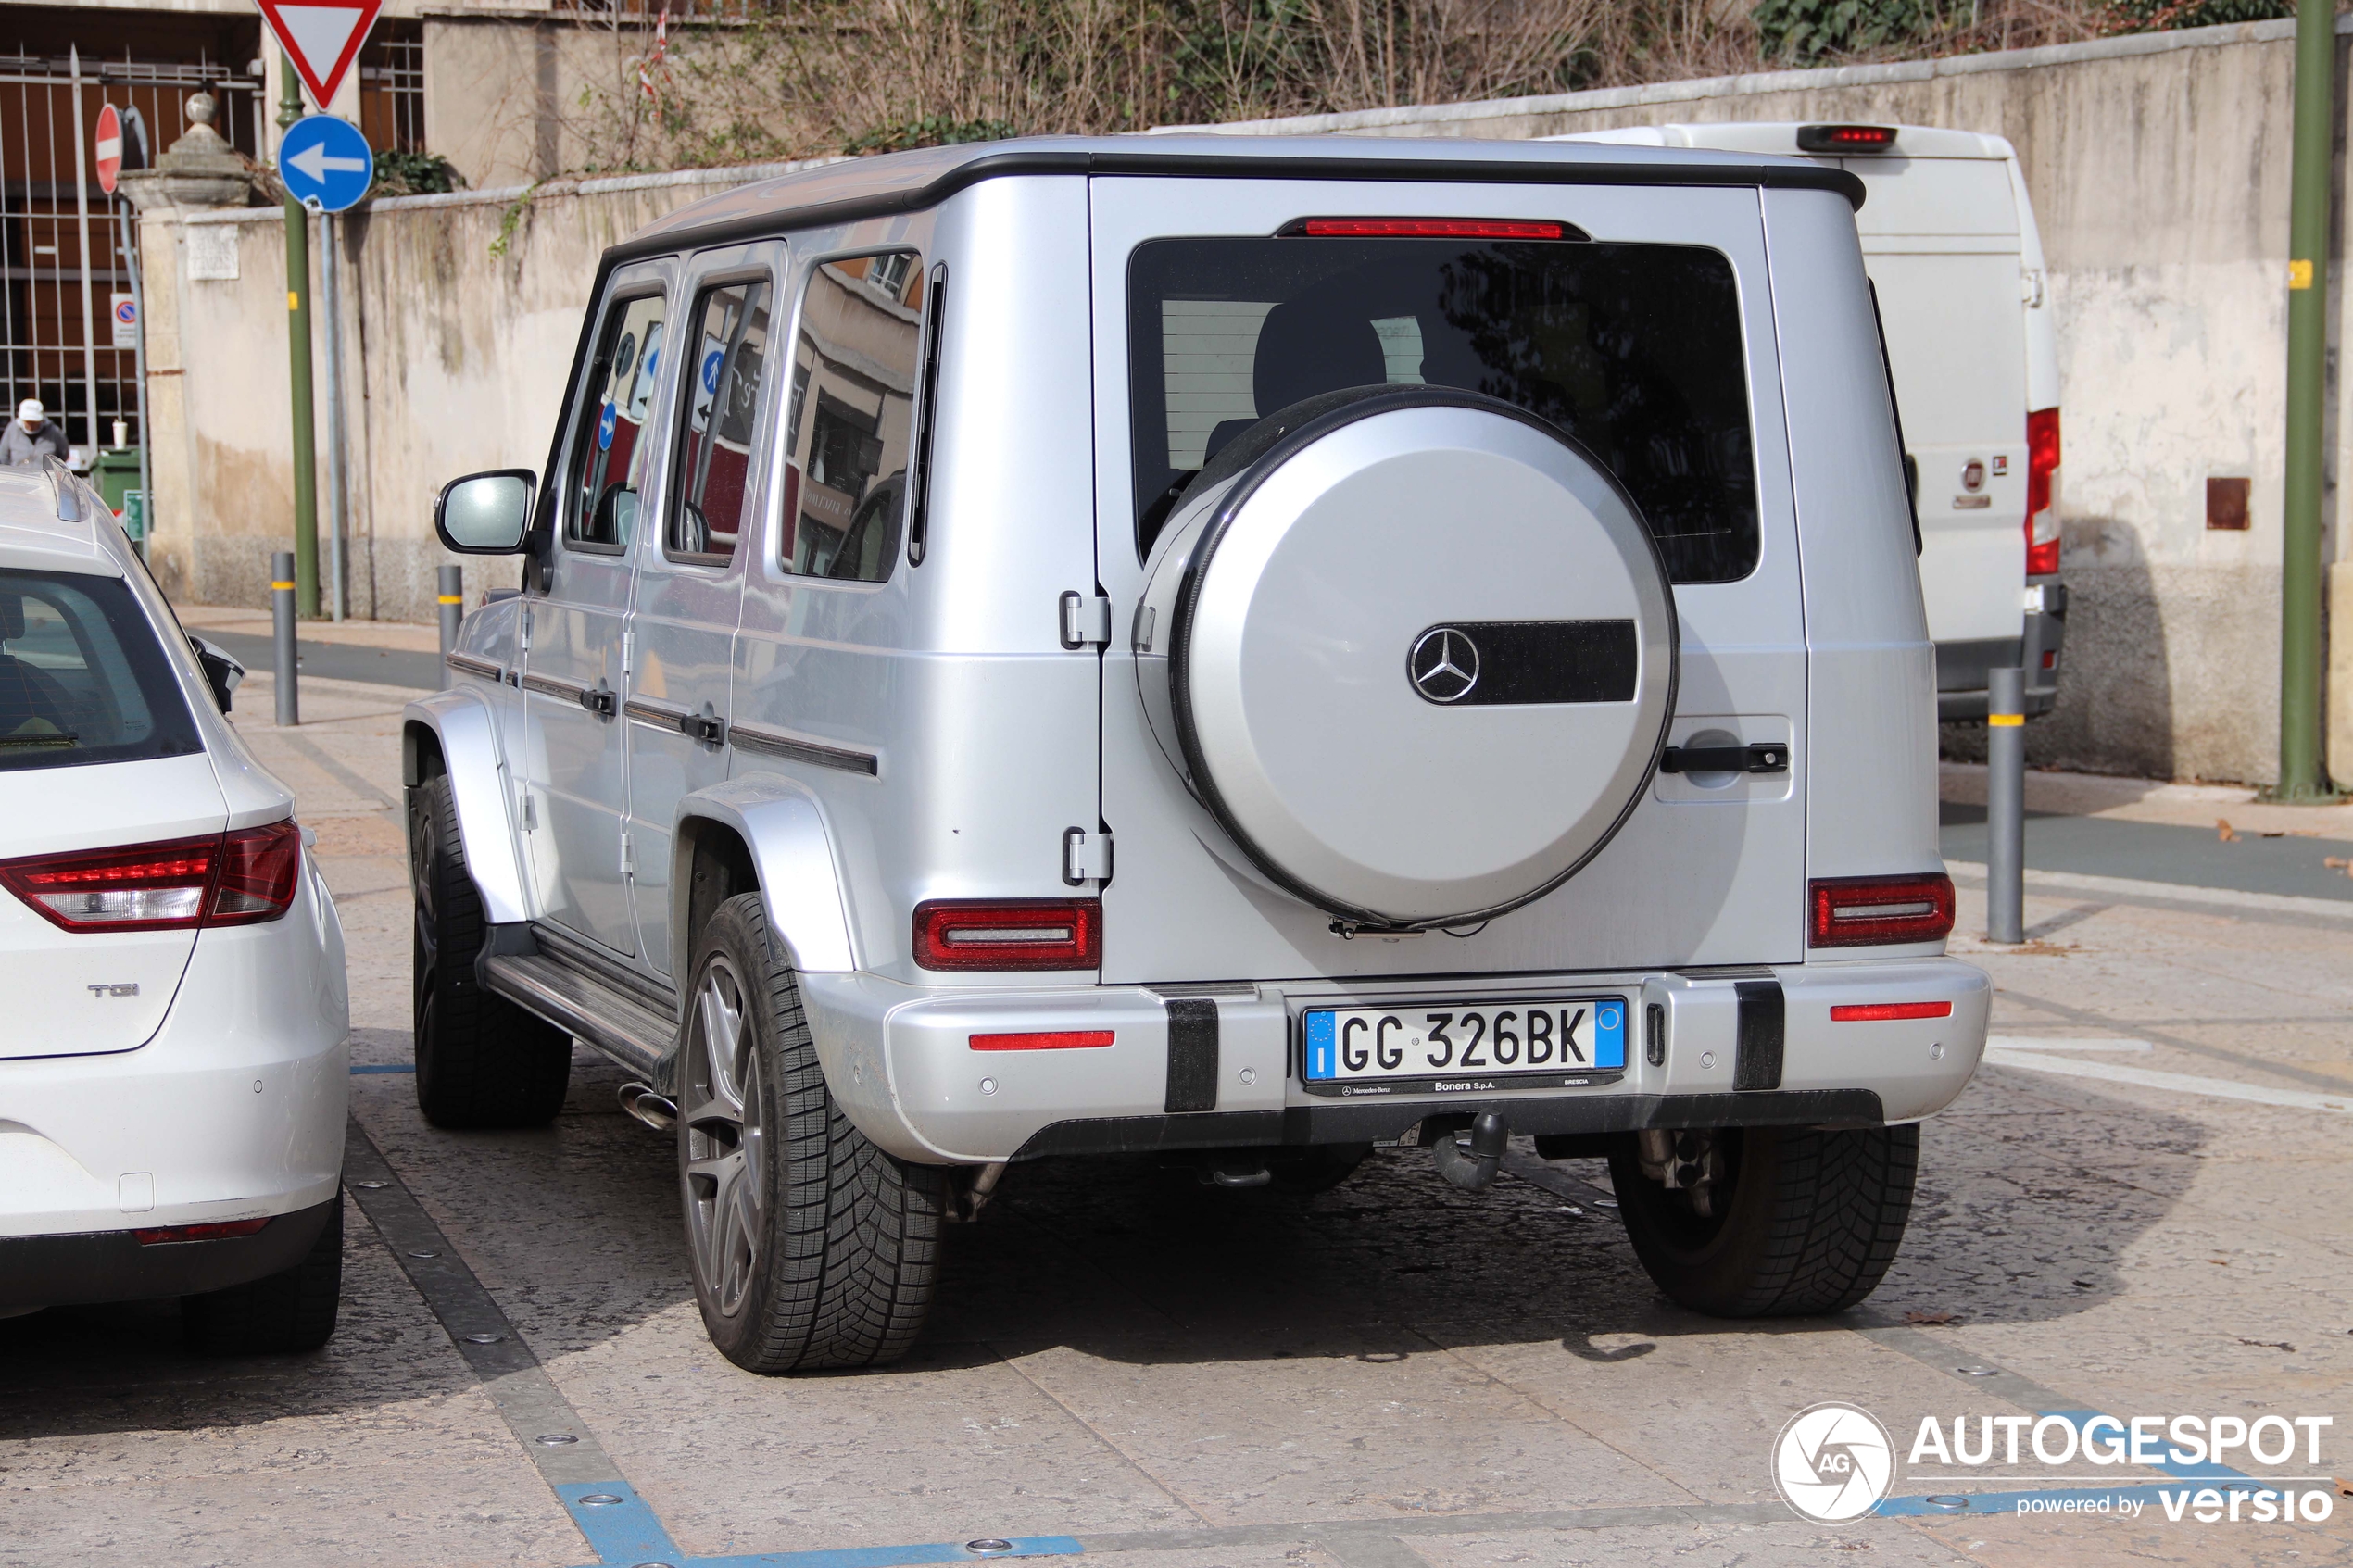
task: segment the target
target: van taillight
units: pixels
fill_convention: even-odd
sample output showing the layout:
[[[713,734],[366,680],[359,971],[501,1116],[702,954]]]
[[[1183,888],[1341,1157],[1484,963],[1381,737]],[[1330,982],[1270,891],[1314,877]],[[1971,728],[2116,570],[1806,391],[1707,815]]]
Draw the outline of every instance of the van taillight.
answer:
[[[1896,127],[1854,124],[1801,125],[1797,132],[1797,145],[1801,151],[1812,153],[1881,153],[1893,148],[1897,133]]]
[[[1101,908],[1099,898],[1021,900],[929,900],[916,906],[913,922],[913,954],[919,967],[938,971],[1062,971],[1101,967]]]
[[[2060,537],[2056,495],[2060,458],[2060,410],[2054,408],[2029,412],[2027,422],[2028,472],[2025,532],[2027,550],[2026,574],[2031,577],[2056,574],[2060,569]]]
[[[1898,876],[1817,879],[1809,884],[1808,947],[1820,947],[1937,941],[1948,937],[1955,922],[1955,895],[1951,878],[1944,872]]]
[[[291,907],[300,863],[301,834],[290,820],[225,834],[116,848],[31,857],[0,862],[0,883],[44,918],[65,930],[83,933],[151,931],[254,923],[280,917]]]

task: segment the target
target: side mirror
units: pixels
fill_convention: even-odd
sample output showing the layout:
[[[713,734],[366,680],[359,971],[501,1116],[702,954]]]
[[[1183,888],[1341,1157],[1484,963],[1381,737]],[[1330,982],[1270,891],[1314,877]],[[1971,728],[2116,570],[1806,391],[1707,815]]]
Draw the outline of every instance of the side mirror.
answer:
[[[474,555],[505,555],[521,553],[529,526],[537,475],[529,470],[500,470],[468,475],[448,483],[439,494],[434,511],[434,530],[445,546],[455,553]]]
[[[189,641],[219,709],[224,714],[231,712],[233,694],[247,672],[242,663],[217,644],[192,634]]]

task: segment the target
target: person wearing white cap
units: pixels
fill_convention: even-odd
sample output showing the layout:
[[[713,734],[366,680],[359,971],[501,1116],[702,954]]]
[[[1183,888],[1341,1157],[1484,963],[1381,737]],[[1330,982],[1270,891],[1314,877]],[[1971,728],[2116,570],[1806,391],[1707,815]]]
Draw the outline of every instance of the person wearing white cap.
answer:
[[[16,420],[9,422],[0,437],[0,466],[36,465],[44,450],[63,461],[69,458],[69,444],[64,430],[47,419],[44,407],[38,399],[27,398],[19,405]]]

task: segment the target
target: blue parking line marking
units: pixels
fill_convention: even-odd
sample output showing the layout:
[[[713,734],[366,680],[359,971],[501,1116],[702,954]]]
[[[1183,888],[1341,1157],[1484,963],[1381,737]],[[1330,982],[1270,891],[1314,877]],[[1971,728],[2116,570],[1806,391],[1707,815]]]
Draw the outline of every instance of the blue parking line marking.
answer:
[[[617,1479],[605,1482],[558,1485],[554,1489],[593,1550],[598,1554],[598,1568],[653,1562],[683,1564],[687,1562],[652,1510],[626,1483]],[[590,1498],[617,1499],[592,1503],[584,1500]]]
[[[415,1070],[413,1064],[356,1064],[349,1069],[351,1075],[387,1074],[397,1074],[413,1073]]]
[[[647,1509],[642,1515],[656,1534],[643,1538],[612,1532],[610,1542],[591,1537],[602,1561],[590,1568],[658,1563],[669,1568],[914,1568],[927,1564],[1083,1555],[1085,1549],[1077,1538],[1065,1536],[1007,1538],[1008,1550],[983,1553],[971,1550],[964,1543],[945,1542],[895,1547],[834,1549],[768,1553],[702,1556],[682,1555]],[[559,1488],[568,1494],[628,1493],[619,1483],[605,1486],[588,1486]],[[595,1515],[619,1514],[620,1505],[586,1511]],[[582,1510],[575,1507],[574,1519],[582,1519]],[[590,1527],[583,1518],[584,1533]]]

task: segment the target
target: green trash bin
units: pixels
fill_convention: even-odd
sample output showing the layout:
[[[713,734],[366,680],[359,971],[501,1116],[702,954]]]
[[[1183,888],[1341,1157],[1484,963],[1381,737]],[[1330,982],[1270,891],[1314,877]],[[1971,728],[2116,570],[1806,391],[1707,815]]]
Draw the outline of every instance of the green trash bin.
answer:
[[[139,446],[101,448],[92,471],[91,479],[110,509],[119,516],[128,535],[133,542],[143,542],[145,531],[144,499],[138,493],[141,456]]]

